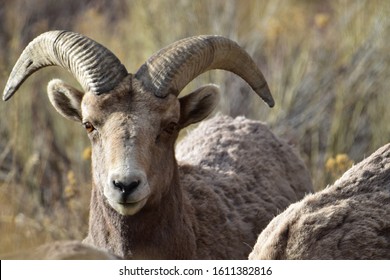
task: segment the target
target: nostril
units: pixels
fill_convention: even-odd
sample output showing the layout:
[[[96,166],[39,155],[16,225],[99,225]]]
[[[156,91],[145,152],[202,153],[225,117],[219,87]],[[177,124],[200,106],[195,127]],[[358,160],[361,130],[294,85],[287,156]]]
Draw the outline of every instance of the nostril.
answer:
[[[125,194],[129,194],[133,191],[139,186],[140,182],[139,180],[134,181],[129,184],[125,184],[117,180],[114,180],[113,183],[114,187],[121,191],[121,192]]]
[[[141,183],[140,182],[138,179],[137,181],[133,181],[133,182],[129,184],[128,188],[131,189],[135,189],[133,188],[139,187],[137,186]]]
[[[122,191],[123,191],[124,187],[124,185],[119,181],[115,180],[111,183],[113,183],[114,187]]]

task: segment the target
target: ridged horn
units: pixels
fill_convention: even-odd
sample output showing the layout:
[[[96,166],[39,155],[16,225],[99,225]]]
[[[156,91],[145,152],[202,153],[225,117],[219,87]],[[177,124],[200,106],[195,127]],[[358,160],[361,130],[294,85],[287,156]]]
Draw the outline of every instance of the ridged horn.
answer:
[[[164,98],[170,93],[178,95],[185,86],[199,75],[209,70],[216,69],[226,70],[234,73],[244,79],[252,88],[270,107],[274,107],[274,100],[271,94],[266,81],[262,73],[247,52],[236,43],[229,39],[221,36],[203,35],[184,39],[176,42],[159,51],[150,57],[140,68],[135,75],[137,79],[141,80],[145,88],[153,92],[157,97]]]
[[[50,31],[40,35],[30,42],[21,55],[15,65],[6,84],[3,95],[3,100],[8,100],[31,74],[40,69],[47,66],[61,66],[71,72],[81,85],[84,90],[99,94],[112,90],[128,74],[126,69],[115,55],[103,46],[89,38],[79,34],[67,31]]]

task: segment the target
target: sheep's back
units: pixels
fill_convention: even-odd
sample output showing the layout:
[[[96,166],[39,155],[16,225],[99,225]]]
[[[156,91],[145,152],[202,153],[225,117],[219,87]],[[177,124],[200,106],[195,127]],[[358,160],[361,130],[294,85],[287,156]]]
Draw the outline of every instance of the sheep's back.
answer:
[[[315,194],[309,195],[299,202],[292,205],[283,213],[276,217],[260,235],[253,251],[250,256],[251,259],[390,259],[390,143],[377,151],[369,157],[349,170],[331,186]]]
[[[176,155],[180,165],[179,169],[182,183],[198,221],[198,250],[204,253],[203,258],[208,258],[207,248],[213,248],[213,255],[222,258],[246,258],[254,244],[258,235],[273,217],[282,211],[290,204],[300,199],[307,193],[312,192],[312,183],[308,172],[303,163],[292,148],[283,141],[279,139],[262,123],[239,117],[234,119],[219,116],[203,122],[195,129],[188,134],[184,140],[177,145]]]

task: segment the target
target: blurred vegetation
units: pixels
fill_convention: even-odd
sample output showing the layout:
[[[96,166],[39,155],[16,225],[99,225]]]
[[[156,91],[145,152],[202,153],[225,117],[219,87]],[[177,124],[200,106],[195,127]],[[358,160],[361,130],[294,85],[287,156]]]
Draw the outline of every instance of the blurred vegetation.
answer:
[[[356,0],[313,1],[307,0],[240,1],[236,0],[165,0],[159,1],[115,0],[59,0],[55,1],[35,0],[0,0],[0,87],[3,88],[14,64],[26,44],[42,32],[55,29],[68,29],[87,35],[111,49],[122,61],[130,72],[134,72],[152,53],[178,39],[199,34],[220,34],[237,41],[252,55],[265,75],[276,101],[276,107],[269,110],[240,78],[222,71],[214,71],[204,74],[189,85],[187,89],[211,82],[221,85],[222,97],[218,111],[234,116],[242,115],[267,122],[276,133],[298,147],[311,172],[316,188],[320,189],[332,182],[354,162],[358,162],[389,140],[390,132],[389,120],[390,82],[390,1]],[[0,103],[0,253],[26,248],[57,239],[82,239],[87,230],[90,185],[89,144],[81,126],[63,119],[52,108],[45,93],[47,82],[57,76],[76,86],[76,82],[66,71],[52,67],[40,71],[29,78],[11,101]]]

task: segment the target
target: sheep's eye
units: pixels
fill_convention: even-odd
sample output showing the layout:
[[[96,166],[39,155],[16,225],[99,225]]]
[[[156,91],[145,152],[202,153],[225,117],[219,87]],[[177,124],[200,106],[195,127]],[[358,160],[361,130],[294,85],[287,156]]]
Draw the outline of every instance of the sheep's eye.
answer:
[[[172,134],[176,131],[178,124],[173,122],[169,123],[164,129],[164,131],[170,134]]]
[[[83,124],[87,132],[90,133],[95,130],[94,126],[89,122],[87,122],[83,123]]]

